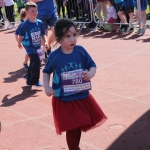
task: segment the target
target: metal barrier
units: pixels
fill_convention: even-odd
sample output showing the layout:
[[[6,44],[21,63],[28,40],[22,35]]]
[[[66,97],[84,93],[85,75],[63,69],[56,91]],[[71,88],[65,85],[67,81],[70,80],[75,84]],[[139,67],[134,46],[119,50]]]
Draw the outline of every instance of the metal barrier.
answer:
[[[129,26],[126,31],[125,34],[129,34],[131,29],[134,27],[132,26],[138,26],[136,25],[140,24],[144,25],[144,30],[141,30],[143,31],[139,34],[142,35],[145,33],[146,29],[146,28],[150,25],[143,22],[143,18],[141,14],[142,14],[141,7],[141,3],[144,3],[144,1],[142,0],[143,1],[137,0],[137,6],[138,10],[137,8],[137,14],[139,17],[138,22],[134,21],[132,24],[130,21],[127,23],[118,22],[117,24],[117,22],[115,23],[102,22],[98,20],[98,22],[94,17],[94,20],[97,24],[98,27],[99,25],[102,26],[106,24],[122,25],[128,25]],[[95,13],[95,10],[93,10],[93,13]],[[97,29],[92,30],[94,31]],[[130,0],[127,1],[129,2]],[[97,10],[97,7],[96,8]],[[117,11],[117,8],[116,9]],[[126,12],[125,13],[126,15]]]
[[[107,20],[107,13],[106,9],[107,1],[104,2],[105,7],[105,9],[103,5],[103,11],[104,19],[101,14],[100,16],[101,10],[99,10],[99,2],[98,2],[96,7],[95,4],[96,0],[54,0],[56,1],[58,14],[61,18],[61,15],[60,10],[62,10],[62,17],[65,17],[70,19],[74,21],[79,27],[79,31],[81,31],[86,25],[86,27],[90,27],[90,25],[93,25],[95,27],[91,30],[94,32],[98,27],[98,26],[103,27],[103,26],[108,24],[119,25],[127,25],[129,26],[125,33],[125,34],[129,34],[132,27],[140,24],[145,27],[144,28],[140,34],[143,35],[149,25],[149,24],[144,22],[143,19],[141,7],[141,3],[144,0],[136,0],[137,2],[137,8],[138,22],[134,21],[133,23],[128,22],[128,23],[114,22],[116,23],[108,23]],[[2,4],[2,8],[0,9],[3,15],[3,18],[0,18],[0,27],[2,27],[2,29],[5,25],[4,22],[9,21],[9,24],[10,22],[12,26],[16,22],[14,18],[13,11],[12,7],[4,6],[4,4],[3,0],[0,0],[1,3],[0,4]],[[121,8],[115,8],[118,10]],[[20,23],[20,19],[18,22]],[[142,4],[143,7],[143,2]],[[0,14],[2,17],[1,13]],[[131,0],[127,0],[129,1]]]
[[[92,11],[93,9],[92,0],[64,0],[63,2],[63,6],[67,7],[66,8],[66,18],[68,18],[72,20],[79,26],[80,30],[81,31],[84,26],[90,24],[94,19],[93,20],[93,15]],[[61,0],[56,0],[56,4],[59,5],[62,5]],[[59,8],[59,7],[60,6],[56,7]],[[59,4],[58,3],[59,1]]]
[[[136,15],[134,22],[131,23],[130,21],[126,22],[123,23],[123,22],[108,23],[106,17],[107,19],[106,9],[103,8],[103,12],[104,18],[103,20],[102,15],[98,14],[102,10],[98,10],[99,8],[99,4],[98,2],[96,7],[94,7],[93,2],[93,0],[65,0],[66,2],[67,16],[68,18],[72,19],[75,23],[79,24],[80,31],[82,30],[85,25],[89,25],[90,24],[94,21],[96,25],[95,26],[92,31],[94,32],[97,28],[98,26],[102,27],[105,25],[111,24],[116,25],[127,25],[129,26],[126,31],[125,34],[129,34],[131,29],[134,27],[132,26],[136,27],[140,23],[144,25],[144,29],[140,35],[142,35],[144,34],[146,29],[149,25],[150,24],[145,24],[143,21],[143,17],[141,16],[142,12],[141,9],[141,5],[140,0],[137,0],[137,4],[138,10],[137,8],[137,13],[139,17],[139,21],[137,23],[136,20]],[[87,7],[87,1],[89,5],[89,10]],[[103,4],[106,5],[107,1]],[[119,8],[115,8],[119,10],[121,9]],[[131,0],[127,0],[129,1]],[[142,0],[141,2],[143,2]]]

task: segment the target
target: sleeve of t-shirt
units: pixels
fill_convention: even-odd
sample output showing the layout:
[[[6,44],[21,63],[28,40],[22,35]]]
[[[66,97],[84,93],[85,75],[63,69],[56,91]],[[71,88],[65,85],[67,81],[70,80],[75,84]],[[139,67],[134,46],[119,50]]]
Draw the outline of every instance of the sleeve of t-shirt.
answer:
[[[25,36],[25,24],[23,22],[22,25],[21,24],[19,35],[21,36]]]
[[[15,32],[16,35],[19,35],[20,29],[22,25],[22,23],[20,24],[19,25]]]
[[[96,67],[96,65],[92,58],[86,50],[82,47],[81,48],[85,55],[85,67],[86,69],[90,69],[92,67]]]

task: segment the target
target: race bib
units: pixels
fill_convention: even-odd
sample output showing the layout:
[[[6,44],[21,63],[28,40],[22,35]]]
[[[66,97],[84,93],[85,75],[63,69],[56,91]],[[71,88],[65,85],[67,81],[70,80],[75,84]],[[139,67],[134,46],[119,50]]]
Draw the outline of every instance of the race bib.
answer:
[[[87,81],[83,79],[82,78],[83,74],[83,70],[81,69],[76,70],[67,72],[63,72],[61,75],[62,81],[62,87],[65,94],[73,94],[88,90],[91,90],[91,84],[90,80],[88,81]]]

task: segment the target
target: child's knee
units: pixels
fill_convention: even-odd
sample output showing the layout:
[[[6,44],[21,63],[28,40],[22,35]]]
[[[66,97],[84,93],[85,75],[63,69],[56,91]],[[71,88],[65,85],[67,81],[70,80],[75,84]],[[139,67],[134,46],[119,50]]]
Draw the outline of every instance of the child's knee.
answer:
[[[120,17],[121,17],[123,13],[120,11],[118,13],[119,18]]]

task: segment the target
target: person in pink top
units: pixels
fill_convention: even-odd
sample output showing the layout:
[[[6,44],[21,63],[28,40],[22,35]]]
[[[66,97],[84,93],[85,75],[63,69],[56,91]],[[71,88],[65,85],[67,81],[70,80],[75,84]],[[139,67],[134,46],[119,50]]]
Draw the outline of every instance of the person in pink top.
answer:
[[[116,24],[114,26],[113,23],[116,23],[117,19],[117,15],[116,10],[114,6],[114,1],[112,0],[108,0],[108,4],[107,2],[108,6],[107,9],[108,17],[107,22],[110,24],[105,24],[104,26],[104,30],[109,31],[111,31],[115,29],[116,31],[118,27]]]
[[[107,10],[108,16],[108,23],[116,23],[117,17],[116,9],[115,9],[114,5],[114,1],[112,0],[108,0],[108,6]],[[115,27],[117,27],[116,25]]]

